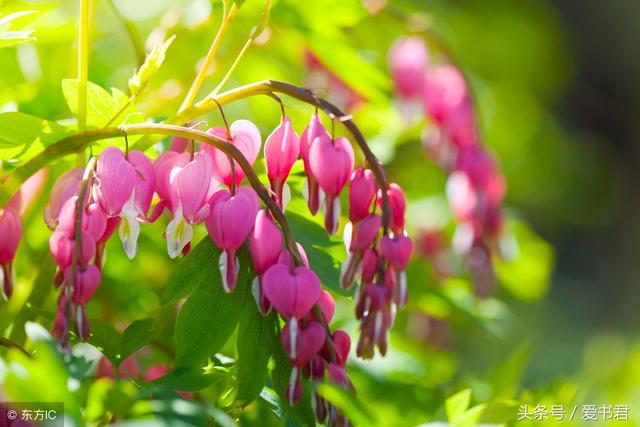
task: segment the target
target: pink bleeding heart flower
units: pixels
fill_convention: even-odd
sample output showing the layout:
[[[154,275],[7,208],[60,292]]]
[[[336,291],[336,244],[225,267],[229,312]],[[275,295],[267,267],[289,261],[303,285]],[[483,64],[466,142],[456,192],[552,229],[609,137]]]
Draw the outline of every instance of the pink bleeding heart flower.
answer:
[[[335,350],[337,362],[340,366],[344,367],[348,359],[349,352],[351,347],[351,341],[350,337],[346,331],[340,330],[336,330],[332,333],[332,337],[333,345]]]
[[[358,168],[353,171],[350,179],[349,198],[349,219],[353,222],[359,221],[369,214],[372,202],[375,198],[377,191],[377,186],[373,172],[369,169]]]
[[[96,184],[96,197],[98,202],[106,214],[110,217],[119,216],[128,200],[132,197],[136,181],[136,174],[135,169],[125,158],[124,154],[118,149],[114,147],[108,147],[101,154],[97,162],[95,178]]]
[[[71,234],[61,230],[56,230],[51,236],[49,240],[49,247],[53,258],[61,269],[66,269],[72,264],[73,258],[73,253],[75,242]],[[78,254],[78,263],[81,265],[87,265],[96,255],[96,241],[89,232],[82,230],[82,244]]]
[[[423,87],[425,76],[429,62],[429,56],[424,42],[419,36],[398,38],[393,44],[389,52],[388,59],[390,70],[394,83],[396,89],[401,97],[407,99],[420,95]]]
[[[2,269],[2,274],[0,278],[2,279],[4,296],[8,299],[11,296],[13,288],[12,271],[12,262],[14,258],[22,236],[22,224],[18,213],[9,208],[0,209],[0,265]]]
[[[312,173],[309,161],[309,154],[310,148],[314,140],[319,137],[329,137],[327,130],[322,124],[318,113],[312,115],[310,122],[304,130],[300,139],[300,154],[303,160],[304,167],[306,178],[303,188],[303,195],[307,202],[311,214],[315,215],[319,209],[324,197],[319,186],[317,181]]]
[[[169,151],[172,151],[177,153],[181,153],[185,152],[187,148],[189,143],[189,139],[188,138],[178,137],[173,137],[171,140],[169,147]]]
[[[268,314],[271,308],[270,304],[264,293],[262,286],[260,277],[266,270],[277,262],[282,249],[282,237],[280,231],[270,218],[266,211],[260,210],[256,215],[254,227],[249,237],[249,247],[254,268],[258,276],[252,281],[252,294],[258,306],[263,314]]]
[[[237,120],[231,124],[229,128],[231,139],[228,140],[227,129],[220,127],[215,127],[208,130],[208,133],[228,142],[238,148],[250,164],[254,163],[260,151],[262,141],[260,133],[257,127],[251,121],[245,120]],[[201,144],[201,150],[208,154],[212,165],[212,175],[217,181],[221,182],[230,187],[232,183],[232,170],[228,155],[212,146],[208,144]],[[234,165],[236,178],[235,183],[238,186],[245,176],[244,172],[235,160]]]
[[[287,356],[291,364],[298,367],[308,364],[313,357],[321,350],[324,344],[326,335],[324,328],[318,321],[310,321],[303,329],[295,317],[292,317],[287,323],[283,329],[280,336],[281,342]]]
[[[450,208],[457,221],[463,222],[472,220],[475,214],[478,203],[478,197],[475,189],[468,175],[464,172],[460,171],[456,171],[448,177],[446,185],[446,193]]]
[[[100,239],[106,230],[107,224],[107,218],[101,207],[96,203],[92,203],[84,209],[82,213],[82,229],[90,233],[96,241]],[[76,211],[78,196],[73,196],[67,200],[60,211],[59,220],[59,224],[55,231],[63,231],[72,236],[75,231],[75,225]]]
[[[75,285],[72,298],[73,302],[77,304],[86,305],[92,297],[99,285],[101,278],[101,273],[98,267],[94,265],[90,265],[77,269],[76,276]],[[65,282],[70,285],[71,282],[71,268],[65,269]]]
[[[293,269],[286,265],[280,264],[275,264],[267,270],[263,276],[263,285],[266,296],[273,306],[283,317],[288,318],[295,317],[300,319],[307,315],[320,296],[320,281],[315,273],[309,267],[297,267]]]
[[[154,188],[161,200],[162,208],[166,205],[172,212],[175,211],[172,201],[171,172],[174,167],[183,168],[190,160],[190,155],[186,153],[179,154],[173,151],[168,151],[163,153],[157,158],[153,164],[154,178]]]
[[[167,226],[166,233],[168,254],[172,258],[177,257],[190,242],[193,236],[192,224],[199,224],[208,217],[210,210],[207,198],[212,177],[211,164],[205,153],[196,153],[193,159],[189,161],[189,153],[178,154],[170,174],[170,203],[173,213],[173,218]],[[160,186],[164,190],[164,181]],[[164,176],[158,179],[164,180]],[[183,163],[186,158],[187,163]]]
[[[256,216],[260,208],[260,203],[258,197],[253,189],[245,186],[240,186],[233,195],[227,190],[221,190],[215,193],[210,203],[211,211],[206,221],[206,228],[213,242],[224,251],[221,255],[219,262],[223,288],[227,293],[235,290],[239,265],[237,257],[237,251],[246,240],[255,224]]]
[[[438,123],[446,122],[458,106],[466,101],[468,96],[465,79],[461,72],[455,67],[448,64],[431,67],[427,72],[423,87],[423,101],[425,109],[432,118]]]
[[[365,250],[363,257],[362,266],[361,277],[363,283],[372,283],[374,279],[375,274],[378,268],[379,258],[378,253],[373,249],[370,248]]]
[[[44,209],[44,218],[45,222],[50,229],[54,230],[58,223],[58,219],[63,205],[69,198],[79,193],[82,179],[84,171],[82,167],[77,167],[66,172],[57,179],[50,192],[49,202]]]
[[[354,165],[354,154],[352,146],[346,138],[340,137],[333,140],[327,136],[316,138],[311,147],[309,153],[309,161],[312,172],[326,196],[325,203],[325,227],[328,233],[333,234],[337,230],[340,213],[340,203],[338,197],[352,173]]]
[[[283,264],[288,266],[292,269],[296,267],[295,263],[292,256],[288,250],[282,250],[278,258],[278,263]],[[302,259],[303,264],[308,267],[310,266],[306,253],[303,246],[299,243],[296,242],[296,246],[300,255]]]
[[[274,223],[265,210],[260,210],[255,217],[255,224],[249,240],[249,246],[255,271],[259,275],[263,274],[268,268],[277,262],[282,248],[282,236],[279,229]]]
[[[325,324],[329,324],[333,318],[335,311],[335,302],[333,298],[329,292],[325,290],[322,290],[319,298],[317,304],[323,316]]]
[[[395,183],[390,183],[387,189],[387,195],[391,210],[391,222],[392,230],[396,233],[401,233],[404,229],[405,220],[406,200],[401,186]],[[378,204],[382,209],[382,198],[379,190],[378,199]]]
[[[343,366],[333,363],[329,363],[327,367],[328,375],[330,381],[346,389],[353,391],[354,389],[353,385],[348,376]]]
[[[45,168],[38,171],[25,180],[18,191],[16,192],[5,206],[5,209],[12,209],[20,215],[24,216],[30,208],[39,197],[48,179],[49,173],[49,169]]]
[[[270,182],[271,188],[274,192],[281,207],[283,206],[283,192],[285,183],[292,167],[298,157],[300,150],[300,140],[292,127],[290,119],[284,115],[281,122],[267,138],[265,143],[264,152],[267,168],[267,174]]]
[[[371,214],[356,223],[348,223],[345,229],[345,242],[348,248],[348,256],[343,263],[341,269],[341,284],[344,289],[348,289],[354,282],[357,274],[361,267],[364,251],[372,245],[379,233],[382,221],[380,215],[375,214]]]
[[[380,245],[381,252],[384,257],[394,269],[401,271],[405,270],[413,251],[413,244],[411,238],[405,235],[397,235],[393,236],[384,236]]]

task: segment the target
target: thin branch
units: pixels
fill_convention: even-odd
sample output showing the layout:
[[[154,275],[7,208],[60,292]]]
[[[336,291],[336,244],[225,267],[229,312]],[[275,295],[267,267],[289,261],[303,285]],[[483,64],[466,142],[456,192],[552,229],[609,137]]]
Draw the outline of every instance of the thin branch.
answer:
[[[79,132],[83,132],[86,128],[86,120],[88,72],[90,37],[91,12],[93,0],[81,0],[80,3],[78,41],[77,77],[79,82],[77,106],[78,110],[77,117],[78,122],[77,127]]]
[[[5,337],[0,337],[0,346],[3,346],[7,348],[13,348],[17,349],[27,356],[31,358],[31,354],[26,350],[18,344]]]

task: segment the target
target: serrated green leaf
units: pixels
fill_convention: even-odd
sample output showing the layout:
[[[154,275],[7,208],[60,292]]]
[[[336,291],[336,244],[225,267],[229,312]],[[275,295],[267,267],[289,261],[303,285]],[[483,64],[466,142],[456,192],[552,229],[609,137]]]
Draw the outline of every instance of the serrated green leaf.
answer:
[[[165,59],[166,53],[169,47],[175,39],[175,34],[167,40],[158,44],[147,54],[144,62],[140,68],[134,72],[133,76],[131,76],[128,82],[129,88],[131,95],[137,95],[142,91],[154,74],[158,71]]]
[[[89,81],[87,87],[87,126],[94,128],[103,128],[117,114],[125,107],[126,100],[119,98],[118,101],[105,89]],[[64,79],[62,82],[62,89],[64,97],[71,112],[76,116],[78,111],[77,107],[79,82],[75,79]]]
[[[155,319],[147,318],[134,321],[124,331],[121,339],[120,350],[120,355],[121,359],[125,359],[151,341],[157,337],[159,331],[154,320]]]
[[[187,295],[204,282],[213,284],[213,277],[218,269],[217,261],[220,255],[220,251],[213,243],[209,237],[205,237],[195,246],[185,258],[181,260],[177,267],[170,277],[165,287],[161,296],[161,303],[164,305],[174,304],[179,300]]]
[[[30,115],[18,112],[8,112],[0,114],[0,148],[5,148],[21,146],[25,146],[24,149],[34,143],[39,143],[44,147],[63,138],[71,133],[68,129],[54,122],[49,121]]]
[[[265,0],[264,8],[260,17],[260,20],[253,30],[250,37],[253,41],[254,40],[259,37],[266,27],[269,21],[270,17],[270,13],[272,2],[271,0]]]
[[[247,250],[243,249],[239,256],[240,269],[238,277],[238,287],[233,293],[226,293],[222,286],[217,257],[211,257],[209,263],[215,267],[209,270],[208,280],[203,280],[183,305],[177,317],[175,330],[176,350],[176,366],[193,366],[200,367],[204,365],[208,358],[220,350],[235,329],[244,305],[250,303],[248,296],[250,290],[248,284],[250,268],[250,263]]]
[[[237,344],[238,357],[237,361],[238,373],[238,390],[236,399],[244,404],[252,402],[263,389],[268,372],[268,362],[271,355],[272,343],[278,340],[275,327],[276,318],[274,313],[266,317],[259,312],[256,305],[247,303],[239,323],[239,330]]]
[[[9,31],[5,32],[0,32],[0,48],[6,47],[10,47],[29,42],[37,40],[30,35],[34,32],[32,31]]]

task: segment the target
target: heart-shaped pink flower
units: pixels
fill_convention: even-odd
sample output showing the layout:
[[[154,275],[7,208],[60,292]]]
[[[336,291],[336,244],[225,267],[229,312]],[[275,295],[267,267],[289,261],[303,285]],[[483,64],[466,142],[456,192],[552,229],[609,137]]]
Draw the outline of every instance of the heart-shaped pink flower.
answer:
[[[318,321],[310,321],[305,328],[301,328],[296,318],[292,318],[287,323],[283,329],[280,336],[281,342],[290,362],[295,366],[303,366],[309,363],[312,358],[321,350],[325,341],[326,335],[324,328]]]
[[[99,286],[101,278],[101,273],[98,267],[94,265],[90,265],[83,268],[79,268],[76,274],[75,288],[74,288],[72,296],[74,303],[83,305],[87,304]],[[69,267],[65,272],[65,282],[70,285],[71,275],[71,270]]]
[[[300,266],[290,270],[289,266],[281,264],[275,264],[266,271],[262,280],[265,293],[267,297],[273,306],[283,317],[288,318],[295,317],[300,319],[307,315],[320,296],[320,281],[315,273],[309,268]]]
[[[254,163],[260,151],[262,143],[261,136],[259,131],[255,124],[248,120],[237,120],[230,125],[231,140],[229,142],[241,151],[250,164]],[[223,152],[208,144],[201,144],[201,150],[207,153],[211,161],[213,176],[219,181],[230,187],[232,182],[232,175],[231,164],[227,155]],[[208,133],[223,140],[227,141],[227,130],[222,127],[215,127],[208,130]],[[245,178],[245,174],[236,161],[235,163],[236,186]]]
[[[263,274],[269,267],[276,263],[282,249],[282,237],[279,229],[269,217],[266,211],[260,209],[255,218],[255,223],[249,241],[249,247],[255,271],[259,275]]]
[[[314,176],[325,193],[329,196],[338,196],[348,180],[353,170],[354,164],[354,153],[350,142],[345,137],[339,137],[333,140],[325,134],[317,138],[310,147],[309,154],[309,163]]]
[[[50,192],[49,202],[44,211],[44,218],[47,225],[51,230],[55,229],[62,207],[67,200],[74,195],[78,194],[81,184],[82,177],[84,172],[82,167],[77,167],[66,172],[57,179]]]
[[[405,235],[398,235],[391,237],[387,236],[383,237],[380,245],[382,254],[392,267],[399,271],[405,270],[412,254],[413,246],[412,239]]]
[[[136,182],[136,174],[135,169],[125,158],[123,153],[118,149],[114,147],[107,147],[101,154],[97,162],[95,178],[96,182],[96,197],[98,202],[106,214],[111,217],[119,216],[124,206],[130,198],[132,196]]]
[[[349,199],[349,219],[353,222],[361,220],[368,215],[373,201],[376,195],[377,187],[373,173],[370,169],[357,168],[352,174],[350,178]]]

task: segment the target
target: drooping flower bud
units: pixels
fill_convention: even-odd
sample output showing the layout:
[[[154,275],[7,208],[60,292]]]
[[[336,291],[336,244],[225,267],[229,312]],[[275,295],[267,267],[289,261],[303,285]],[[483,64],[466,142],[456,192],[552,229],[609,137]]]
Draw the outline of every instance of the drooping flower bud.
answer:
[[[191,240],[193,235],[192,225],[200,223],[206,219],[209,214],[210,209],[207,198],[211,181],[211,163],[204,153],[196,153],[193,159],[182,166],[183,161],[178,159],[171,170],[170,177],[171,204],[174,216],[172,220],[167,226],[166,233],[168,253],[171,258],[177,257]],[[188,161],[189,153],[182,153],[180,157],[185,156]]]
[[[384,257],[394,269],[401,271],[405,270],[412,254],[413,246],[412,239],[405,235],[397,235],[392,237],[386,235],[382,238],[380,246],[381,252]]]
[[[353,222],[359,221],[369,214],[372,202],[375,198],[377,191],[377,186],[373,172],[369,169],[356,168],[350,176],[349,201],[349,219]]]
[[[280,335],[281,342],[287,356],[291,364],[298,367],[308,364],[313,357],[320,351],[324,343],[326,335],[323,327],[318,321],[311,321],[303,328],[294,316],[287,322]]]
[[[44,218],[45,222],[50,229],[54,230],[58,223],[58,218],[63,205],[71,197],[78,194],[80,190],[82,177],[84,172],[82,167],[77,167],[66,172],[57,179],[50,192],[49,202],[44,209]]]
[[[18,213],[9,208],[0,209],[0,265],[2,269],[2,273],[0,277],[2,278],[4,295],[7,299],[11,296],[13,288],[12,269],[12,262],[14,258],[22,236],[22,224]]]
[[[153,165],[145,154],[138,150],[133,150],[128,153],[128,161],[134,168],[136,172],[135,195],[135,208],[138,214],[142,218],[146,218],[148,212],[150,207],[154,192],[155,186],[155,178]]]
[[[208,133],[228,142],[238,148],[250,164],[254,163],[260,151],[262,141],[260,133],[255,124],[248,120],[237,120],[230,125],[229,130],[232,140],[228,140],[227,130],[222,127],[215,127],[208,130]],[[201,150],[207,152],[211,160],[213,177],[218,181],[230,187],[232,183],[232,172],[231,163],[227,154],[208,144],[201,144]],[[245,174],[241,167],[234,160],[235,177],[236,175],[235,185],[239,185],[244,178]]]
[[[352,173],[354,165],[354,156],[353,149],[349,141],[345,137],[340,137],[333,140],[326,136],[316,138],[313,142],[309,151],[309,161],[312,172],[326,196],[325,203],[325,229],[331,234],[335,233],[338,227],[338,222],[340,214],[340,203],[338,197]]]
[[[136,182],[136,174],[135,169],[125,158],[123,153],[118,149],[114,147],[108,147],[102,153],[98,159],[96,168],[95,181],[96,182],[95,191],[96,197],[98,202],[106,214],[111,217],[119,216],[126,203],[132,196]]]
[[[65,269],[71,265],[73,260],[73,251],[76,243],[73,239],[72,235],[64,231],[56,231],[50,236],[49,243],[50,251],[57,264],[61,269]],[[96,242],[92,235],[88,232],[83,230],[82,233],[81,247],[78,253],[78,263],[82,265],[86,265],[95,257],[96,251]]]
[[[298,136],[292,127],[290,119],[284,115],[281,122],[267,138],[265,144],[264,151],[264,155],[267,167],[267,173],[270,183],[271,189],[275,194],[280,205],[282,208],[283,202],[283,192],[285,183],[292,167],[298,157],[300,150],[300,141]]]
[[[265,210],[260,210],[256,215],[254,227],[249,238],[249,247],[254,268],[257,274],[252,283],[252,294],[261,312],[266,315],[270,311],[271,306],[264,293],[263,287],[261,283],[261,276],[266,270],[277,262],[282,249],[282,237],[280,231],[270,218]]]
[[[387,189],[387,195],[391,210],[391,226],[394,233],[402,233],[404,229],[405,220],[406,200],[402,188],[397,183],[390,183]],[[378,204],[382,209],[382,199],[380,193],[378,196]]]
[[[349,353],[351,346],[351,341],[350,337],[346,331],[340,330],[335,330],[332,334],[332,340],[336,355],[337,362],[340,366],[344,367],[347,361]]]
[[[297,267],[291,270],[288,265],[279,264],[275,264],[266,271],[263,277],[263,285],[265,294],[273,306],[283,317],[288,318],[295,317],[300,319],[307,315],[320,296],[320,281],[315,273],[310,269],[306,267]]]
[[[322,314],[324,319],[324,323],[329,324],[333,318],[335,311],[335,302],[333,298],[330,293],[325,290],[321,290],[320,296],[317,302],[317,304]]]
[[[106,215],[100,206],[96,203],[93,203],[84,210],[82,217],[82,229],[92,235],[95,240],[99,240],[103,235],[107,226],[107,219]],[[67,200],[60,211],[59,220],[59,224],[55,231],[63,231],[72,236],[75,231],[75,225],[76,211],[78,196],[73,196]]]
[[[395,88],[400,96],[405,99],[409,99],[420,95],[424,84],[425,76],[429,62],[429,56],[424,41],[417,36],[399,38],[395,41],[390,50],[388,59],[391,75],[393,79]]]
[[[228,190],[221,190],[214,194],[210,202],[211,208],[210,214],[206,221],[207,231],[215,244],[224,251],[220,257],[219,263],[223,287],[226,292],[231,292],[235,290],[239,268],[237,252],[240,247],[247,239],[255,223],[256,216],[260,207],[258,196],[251,187],[242,186],[238,188],[233,196]]]
[[[299,368],[294,366],[291,371],[288,383],[285,392],[286,397],[287,401],[290,405],[295,405],[301,400],[302,396],[302,386],[300,372]]]
[[[73,291],[72,299],[75,304],[86,305],[92,297],[100,284],[101,274],[97,266],[93,265],[90,265],[77,269],[75,284]],[[71,268],[65,269],[65,282],[70,285],[71,282]]]
[[[315,139],[321,137],[329,137],[327,130],[322,124],[319,115],[316,113],[313,114],[309,123],[302,133],[300,140],[300,154],[303,160],[306,177],[305,183],[303,189],[303,195],[307,202],[311,214],[315,215],[319,209],[324,196],[321,192],[317,181],[312,172],[309,160],[309,154],[310,148]]]

